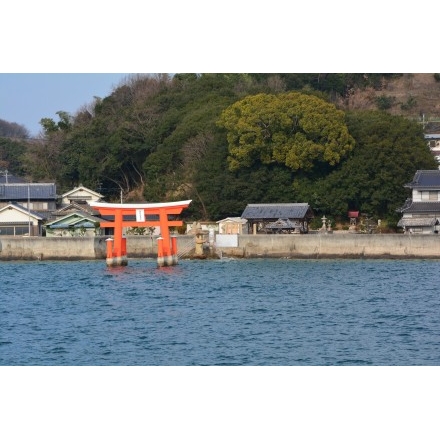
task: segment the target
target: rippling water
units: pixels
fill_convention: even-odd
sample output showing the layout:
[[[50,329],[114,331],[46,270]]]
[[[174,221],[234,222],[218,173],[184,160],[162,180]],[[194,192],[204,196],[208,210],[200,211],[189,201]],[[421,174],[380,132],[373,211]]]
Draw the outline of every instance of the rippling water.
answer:
[[[270,259],[238,260],[225,259],[212,261],[180,261],[178,266],[157,269],[155,260],[131,260],[126,268],[107,268],[104,261],[58,262],[1,262],[0,324],[0,365],[440,365],[440,261],[430,260],[286,260]]]

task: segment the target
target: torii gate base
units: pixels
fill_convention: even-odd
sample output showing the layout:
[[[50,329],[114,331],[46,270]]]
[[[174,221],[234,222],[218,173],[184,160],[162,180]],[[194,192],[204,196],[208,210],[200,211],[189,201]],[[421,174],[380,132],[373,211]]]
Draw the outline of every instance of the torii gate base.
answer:
[[[192,200],[190,200],[176,202],[144,204],[116,204],[96,202],[91,202],[90,205],[98,210],[102,217],[106,217],[113,216],[114,220],[104,220],[100,222],[101,228],[110,227],[114,228],[114,239],[106,239],[107,245],[107,249],[106,262],[107,266],[126,266],[128,263],[126,245],[126,239],[122,233],[124,227],[160,227],[161,235],[157,241],[157,246],[158,250],[157,261],[159,267],[176,265],[178,260],[177,255],[177,241],[176,237],[170,237],[169,226],[182,226],[184,222],[177,220],[169,220],[167,215],[176,215],[181,213],[183,209],[188,207]]]

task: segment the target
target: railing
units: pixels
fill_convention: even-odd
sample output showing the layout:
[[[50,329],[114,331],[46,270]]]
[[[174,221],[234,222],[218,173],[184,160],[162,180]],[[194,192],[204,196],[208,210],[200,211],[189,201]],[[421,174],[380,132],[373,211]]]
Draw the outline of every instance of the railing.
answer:
[[[191,254],[195,249],[195,243],[194,239],[190,241],[188,240],[183,241],[178,241],[177,246],[177,254],[178,258],[186,257],[187,256]]]

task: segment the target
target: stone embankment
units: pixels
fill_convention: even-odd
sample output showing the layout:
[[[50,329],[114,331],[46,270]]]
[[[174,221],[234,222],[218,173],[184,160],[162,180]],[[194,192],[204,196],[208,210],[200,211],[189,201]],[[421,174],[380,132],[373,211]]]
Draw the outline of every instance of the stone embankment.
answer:
[[[405,258],[440,258],[440,237],[435,235],[373,234],[310,234],[306,235],[245,235],[239,236],[237,248],[220,248],[223,255],[248,258],[268,257],[279,258]]]
[[[307,235],[238,235],[232,241],[233,245],[214,246],[211,250],[216,256],[240,258],[282,258],[301,259],[310,258],[314,259],[325,258],[440,258],[440,237],[436,235],[370,234],[309,234]],[[5,237],[0,237],[0,260],[61,260],[106,259],[106,237],[71,237],[67,238],[37,237]],[[127,253],[129,258],[157,258],[157,237],[145,236],[127,236]],[[188,258],[194,249],[194,236],[178,236],[177,243],[179,260]]]

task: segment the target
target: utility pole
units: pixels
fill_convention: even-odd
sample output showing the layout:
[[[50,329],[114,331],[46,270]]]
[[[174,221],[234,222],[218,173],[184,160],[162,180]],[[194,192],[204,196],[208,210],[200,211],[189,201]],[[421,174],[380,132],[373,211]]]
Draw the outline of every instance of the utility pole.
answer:
[[[0,173],[5,175],[5,183],[8,184],[8,171],[6,168],[5,171],[0,171]]]

